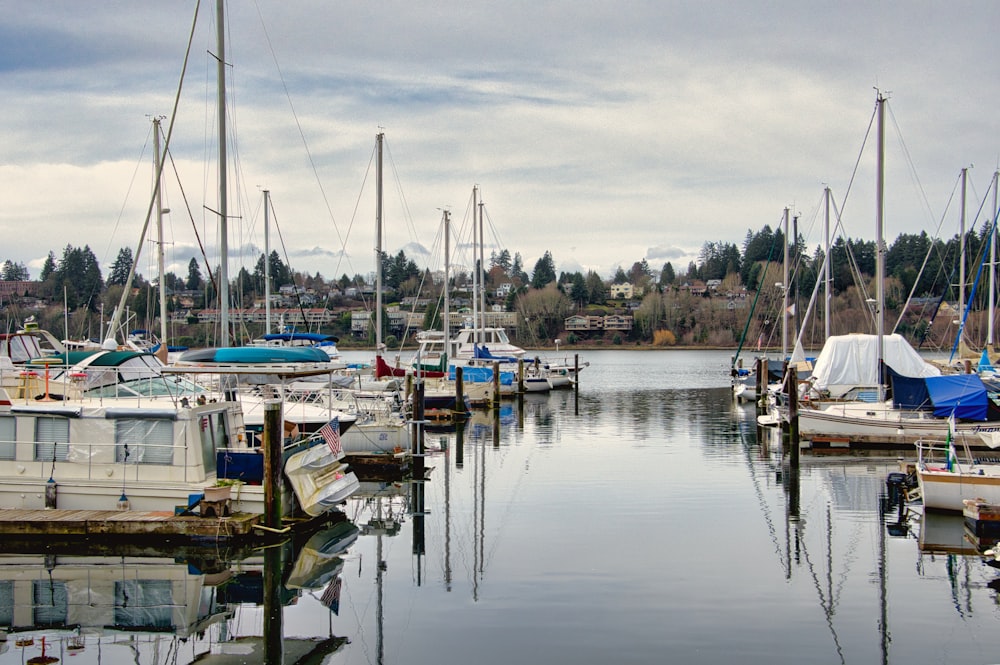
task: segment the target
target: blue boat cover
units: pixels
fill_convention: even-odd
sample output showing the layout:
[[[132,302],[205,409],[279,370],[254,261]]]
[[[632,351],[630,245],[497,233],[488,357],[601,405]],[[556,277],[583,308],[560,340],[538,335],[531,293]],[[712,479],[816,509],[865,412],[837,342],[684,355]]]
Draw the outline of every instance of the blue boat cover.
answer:
[[[491,353],[485,344],[481,346],[475,345],[474,348],[474,358],[478,359],[491,360],[506,363],[517,363],[517,358],[509,356],[496,356]]]
[[[963,420],[986,421],[988,417],[988,408],[989,398],[984,384],[977,374],[959,374],[924,378],[933,407],[934,416],[946,418],[954,414],[955,418]]]
[[[926,379],[922,377],[907,377],[896,372],[890,367],[884,364],[884,383],[890,387],[894,408],[917,410],[931,410],[933,406],[927,387]]]
[[[492,368],[488,367],[463,366],[463,381],[470,383],[485,383],[492,382],[493,378]],[[501,371],[500,374],[500,385],[513,385],[514,373]],[[455,380],[456,374],[456,366],[452,364],[449,368],[449,380]]]

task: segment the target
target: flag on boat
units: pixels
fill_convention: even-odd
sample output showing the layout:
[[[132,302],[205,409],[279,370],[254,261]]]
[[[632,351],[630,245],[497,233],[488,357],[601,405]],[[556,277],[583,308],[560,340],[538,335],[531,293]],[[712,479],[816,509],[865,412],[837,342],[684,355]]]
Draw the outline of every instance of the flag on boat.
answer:
[[[957,454],[954,445],[955,420],[954,413],[952,413],[948,420],[947,447],[947,456],[946,467],[949,472],[954,471],[957,463]]]
[[[323,605],[332,611],[335,615],[339,615],[339,605],[342,583],[341,579],[339,576],[330,583],[321,596],[320,601]]]
[[[760,334],[757,341],[756,348],[757,351],[760,351],[762,346],[763,339],[763,335],[761,332]]]
[[[336,416],[335,418],[318,430],[320,434],[326,442],[331,452],[336,455],[341,454],[342,450],[341,442],[339,434],[339,420]]]

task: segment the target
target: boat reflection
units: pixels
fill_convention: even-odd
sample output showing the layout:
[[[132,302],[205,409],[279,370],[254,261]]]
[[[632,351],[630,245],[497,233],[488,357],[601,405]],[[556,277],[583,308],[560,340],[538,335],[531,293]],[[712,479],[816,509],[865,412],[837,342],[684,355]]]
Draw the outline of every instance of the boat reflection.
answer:
[[[296,662],[304,657],[321,658],[340,649],[349,640],[335,636],[280,639],[281,609],[308,593],[317,595],[320,602],[336,613],[344,554],[360,533],[352,523],[343,521],[316,533],[299,545],[290,540],[262,551],[242,552],[239,559],[220,559],[215,548],[191,547],[158,554],[121,550],[117,555],[32,552],[0,554],[0,650],[0,661],[39,663],[54,663],[69,656],[93,654],[88,662],[132,663],[199,662],[205,663],[274,662],[276,652],[284,662]],[[278,600],[276,611],[268,611],[270,598]],[[274,590],[267,588],[272,580],[277,582]]]

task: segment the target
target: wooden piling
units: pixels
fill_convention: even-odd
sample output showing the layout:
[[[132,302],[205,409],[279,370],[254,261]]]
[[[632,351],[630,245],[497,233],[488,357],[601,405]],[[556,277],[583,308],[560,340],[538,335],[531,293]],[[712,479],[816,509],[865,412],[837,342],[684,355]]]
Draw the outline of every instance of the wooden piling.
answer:
[[[283,447],[282,406],[281,400],[266,400],[265,405],[262,445],[264,457],[264,526],[275,529],[281,528],[282,451]]]
[[[574,401],[574,415],[579,415],[579,383],[580,379],[579,366],[579,355],[577,352],[574,356],[574,370],[573,379]]]
[[[424,443],[423,439],[424,429],[424,381],[417,379],[414,384],[412,419],[413,426],[411,434],[411,446],[413,463],[412,468],[412,479],[423,480],[425,471],[424,456]]]
[[[792,469],[797,473],[799,466],[800,449],[798,413],[798,389],[797,370],[795,366],[789,366],[786,375],[786,385],[788,404],[788,420],[789,462]]]
[[[756,388],[757,400],[756,405],[758,415],[762,415],[766,409],[767,399],[767,389],[768,361],[766,357],[761,357],[757,359],[756,376]]]
[[[492,367],[493,369],[493,409],[498,411],[500,407],[500,367],[498,362],[494,362]]]
[[[455,417],[465,419],[466,409],[464,395],[463,368],[460,366],[456,366],[455,370],[455,395],[456,399],[455,412]]]
[[[523,357],[518,359],[518,364],[517,377],[518,377],[517,392],[522,395],[525,391],[524,382],[524,362]]]

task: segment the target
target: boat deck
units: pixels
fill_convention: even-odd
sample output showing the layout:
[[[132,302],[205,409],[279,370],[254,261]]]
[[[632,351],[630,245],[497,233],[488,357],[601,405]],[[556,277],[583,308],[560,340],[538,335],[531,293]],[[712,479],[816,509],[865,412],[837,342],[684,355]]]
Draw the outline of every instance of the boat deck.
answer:
[[[36,537],[41,536],[90,536],[188,538],[197,539],[208,538],[215,539],[240,538],[249,536],[260,521],[259,514],[236,513],[226,517],[203,517],[187,515],[176,515],[170,512],[102,510],[55,510],[1,509],[0,514],[0,536]]]

